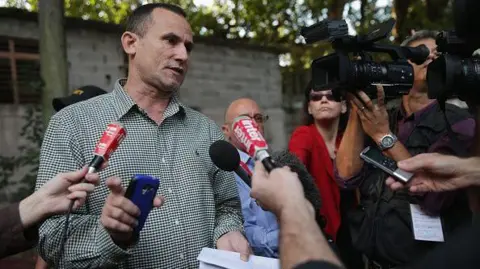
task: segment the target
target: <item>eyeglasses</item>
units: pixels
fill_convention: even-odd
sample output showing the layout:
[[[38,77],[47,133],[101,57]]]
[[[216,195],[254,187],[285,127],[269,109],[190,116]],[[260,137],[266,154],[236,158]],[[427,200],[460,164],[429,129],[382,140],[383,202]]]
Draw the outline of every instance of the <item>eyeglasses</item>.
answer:
[[[328,101],[333,101],[338,102],[338,101],[332,93],[323,94],[321,93],[316,93],[314,94],[310,94],[310,100],[313,101],[320,101],[325,96]]]
[[[253,117],[249,115],[241,115],[239,116],[244,116],[249,117],[249,118],[254,120],[258,125],[263,125],[267,120],[268,122],[269,116],[267,115],[257,114],[253,116]],[[225,122],[225,124],[232,124],[229,122]]]
[[[260,125],[260,124],[264,124],[267,120],[268,122],[269,116],[267,115],[257,114],[252,117],[247,115],[245,115],[253,119],[256,123]]]

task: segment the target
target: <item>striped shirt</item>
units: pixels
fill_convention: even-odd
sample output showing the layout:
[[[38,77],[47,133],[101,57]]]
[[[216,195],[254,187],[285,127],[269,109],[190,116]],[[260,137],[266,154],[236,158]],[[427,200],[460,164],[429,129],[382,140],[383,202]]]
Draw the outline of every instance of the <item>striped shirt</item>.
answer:
[[[173,97],[164,113],[164,120],[159,126],[141,110],[122,87],[127,80],[118,80],[112,92],[66,107],[52,117],[43,141],[36,190],[59,173],[78,169],[87,164],[93,157],[93,149],[109,122],[120,121],[125,127],[127,134],[125,139],[109,160],[109,166],[99,174],[102,182],[88,198],[87,204],[73,214],[70,219],[69,233],[61,264],[63,268],[198,268],[197,256],[203,247],[214,247],[218,238],[229,231],[243,231],[241,209],[234,174],[221,171],[217,173],[208,153],[210,144],[223,138],[223,134],[212,120],[180,103],[177,97]],[[100,215],[109,191],[104,182],[108,177],[117,176],[123,180],[122,185],[126,188],[134,174],[147,174],[160,179],[160,187],[157,194],[165,197],[165,204],[160,208],[152,209],[137,243],[125,250],[116,245],[100,222]],[[39,230],[39,253],[50,264],[56,261],[56,256],[59,250],[65,216],[54,216],[46,220]]]

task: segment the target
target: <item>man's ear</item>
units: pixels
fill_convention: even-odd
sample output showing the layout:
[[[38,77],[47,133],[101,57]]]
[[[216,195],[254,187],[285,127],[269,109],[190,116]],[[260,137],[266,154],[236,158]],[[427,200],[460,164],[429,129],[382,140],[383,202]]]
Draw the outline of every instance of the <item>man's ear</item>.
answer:
[[[223,124],[221,128],[224,135],[228,142],[229,138],[229,126],[227,124]]]
[[[138,41],[138,35],[128,31],[127,31],[122,34],[121,39],[122,46],[124,50],[127,55],[135,55],[136,53]]]

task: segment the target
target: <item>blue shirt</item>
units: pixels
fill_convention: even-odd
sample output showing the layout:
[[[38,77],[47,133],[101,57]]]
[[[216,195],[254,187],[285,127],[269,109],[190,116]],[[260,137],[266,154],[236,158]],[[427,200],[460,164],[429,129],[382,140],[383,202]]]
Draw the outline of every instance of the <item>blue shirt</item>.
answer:
[[[244,228],[247,239],[255,255],[267,257],[278,258],[279,256],[279,226],[275,215],[268,211],[263,210],[250,195],[251,188],[239,177],[235,173],[235,177],[241,202],[243,217],[244,215]],[[247,154],[239,150],[241,161],[245,163],[253,173],[254,162]]]

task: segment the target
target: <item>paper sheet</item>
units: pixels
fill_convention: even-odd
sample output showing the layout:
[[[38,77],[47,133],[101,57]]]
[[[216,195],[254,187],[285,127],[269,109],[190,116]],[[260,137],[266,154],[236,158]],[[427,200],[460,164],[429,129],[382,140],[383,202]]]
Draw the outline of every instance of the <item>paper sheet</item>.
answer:
[[[426,215],[420,208],[419,205],[410,204],[411,214],[415,240],[425,241],[444,242],[444,238],[442,225],[440,217],[434,217]]]
[[[249,261],[245,262],[240,259],[240,255],[239,253],[220,250],[208,248],[203,248],[199,255],[197,259],[200,261],[200,265],[199,269],[280,269],[279,259],[268,258],[256,256],[251,255]]]

